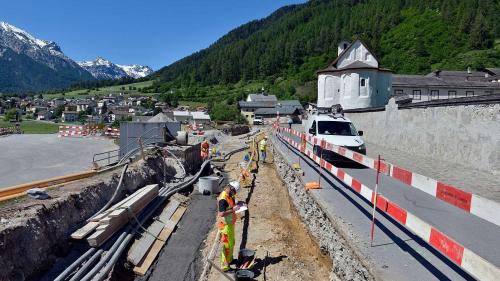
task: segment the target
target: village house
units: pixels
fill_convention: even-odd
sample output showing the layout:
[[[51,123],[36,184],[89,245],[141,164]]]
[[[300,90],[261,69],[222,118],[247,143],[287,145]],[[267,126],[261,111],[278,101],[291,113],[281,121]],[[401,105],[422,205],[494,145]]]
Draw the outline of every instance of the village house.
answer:
[[[375,56],[359,39],[351,43],[344,41],[339,44],[338,49],[338,57],[324,69],[318,71],[318,108],[331,108],[333,105],[340,104],[343,109],[352,109],[378,107],[386,105],[391,94],[392,72],[379,66],[379,62]]]
[[[51,105],[54,107],[59,107],[57,106],[65,105],[66,103],[66,101],[62,98],[56,98],[51,101]]]
[[[47,111],[48,109],[48,107],[46,106],[35,106],[37,105],[33,106],[34,105],[27,107],[26,106],[26,111],[29,111],[33,113],[44,111]]]
[[[192,111],[191,114],[193,121],[197,123],[198,124],[210,124],[211,120],[210,115],[203,111]]]
[[[302,118],[303,108],[298,100],[279,100],[273,95],[268,95],[264,93],[260,94],[250,94],[245,101],[239,101],[238,105],[242,114],[251,125],[255,116],[260,116],[269,121],[276,118],[278,115],[282,117],[289,116],[297,122]]]
[[[500,69],[496,68],[485,69],[478,71],[473,71],[469,68],[465,71],[442,71],[438,70],[425,75],[393,75],[393,94],[396,98],[409,97],[412,103],[444,99],[458,98],[494,94],[500,94],[500,83],[496,82],[495,77],[500,77]]]
[[[48,110],[42,110],[44,111],[39,111],[37,114],[37,118],[35,119],[40,120],[48,120],[52,119],[52,113]]]
[[[89,108],[93,111],[94,107],[95,109],[96,104],[94,101],[88,100],[82,100],[76,102],[76,111],[78,112],[85,111]]]
[[[192,116],[189,111],[185,110],[183,111],[173,111],[174,120],[185,124],[192,120]]]
[[[134,115],[128,112],[130,111],[126,110],[117,109],[113,109],[108,112],[111,118],[111,122],[113,122],[117,120],[119,121],[126,120],[130,117]]]
[[[61,118],[62,122],[76,122],[78,119],[78,112],[74,111],[63,111]]]

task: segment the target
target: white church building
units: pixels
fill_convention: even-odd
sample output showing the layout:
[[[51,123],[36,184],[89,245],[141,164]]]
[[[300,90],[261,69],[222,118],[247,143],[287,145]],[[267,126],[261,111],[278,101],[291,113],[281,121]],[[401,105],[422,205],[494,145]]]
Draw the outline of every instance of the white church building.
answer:
[[[377,60],[373,53],[360,41],[358,39],[352,43],[344,41],[339,44],[338,51],[338,57],[326,68],[317,72],[318,76],[318,93],[317,108],[329,108],[336,104],[340,104],[343,109],[355,109],[386,106],[391,93],[392,77],[392,72],[387,69],[380,68]]]

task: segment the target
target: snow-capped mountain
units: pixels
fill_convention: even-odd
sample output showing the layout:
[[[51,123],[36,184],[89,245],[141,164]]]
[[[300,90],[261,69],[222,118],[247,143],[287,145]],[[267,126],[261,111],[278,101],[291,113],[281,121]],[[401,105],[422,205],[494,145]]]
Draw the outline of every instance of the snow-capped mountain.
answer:
[[[111,62],[101,57],[97,57],[94,61],[85,61],[77,62],[80,66],[88,71],[97,79],[118,79],[124,77],[139,78],[144,77],[152,73],[154,71],[147,66],[133,65],[118,65]]]
[[[59,46],[54,42],[36,38],[27,32],[19,28],[5,22],[0,22],[0,50],[2,50],[0,58],[0,63],[3,71],[0,72],[0,80],[4,84],[0,84],[0,91],[13,91],[38,90],[65,87],[82,80],[93,80],[92,75],[64,54]]]
[[[129,76],[133,78],[141,78],[149,75],[153,73],[154,71],[149,66],[135,65],[116,65],[119,67],[123,69],[128,75]]]
[[[80,66],[90,72],[94,78],[101,80],[110,79],[117,79],[128,76],[126,72],[115,64],[101,57],[97,57],[94,61],[85,61],[77,62]]]

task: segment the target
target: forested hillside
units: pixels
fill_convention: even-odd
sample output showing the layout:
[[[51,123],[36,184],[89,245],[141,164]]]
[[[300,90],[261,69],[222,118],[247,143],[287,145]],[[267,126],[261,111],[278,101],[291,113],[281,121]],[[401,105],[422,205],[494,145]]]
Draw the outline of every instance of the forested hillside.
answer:
[[[184,99],[208,101],[226,99],[231,104],[246,93],[262,86],[267,90],[282,97],[299,97],[303,100],[314,99],[315,91],[315,71],[323,67],[337,56],[337,45],[340,40],[358,38],[365,42],[376,54],[383,65],[397,73],[426,73],[438,68],[463,70],[469,65],[474,68],[500,66],[500,45],[495,40],[500,37],[500,1],[496,0],[364,0],[316,0],[303,4],[281,8],[265,19],[253,21],[235,29],[207,48],[180,60],[158,71],[156,75],[158,81],[148,90],[153,92],[170,93],[163,96],[167,99]]]

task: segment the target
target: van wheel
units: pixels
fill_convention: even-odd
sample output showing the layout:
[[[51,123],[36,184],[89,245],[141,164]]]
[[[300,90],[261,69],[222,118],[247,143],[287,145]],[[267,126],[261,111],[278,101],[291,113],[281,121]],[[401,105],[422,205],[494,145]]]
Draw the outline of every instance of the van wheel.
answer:
[[[318,156],[319,156],[321,151],[321,147],[316,145],[314,145],[313,149],[313,153]]]

